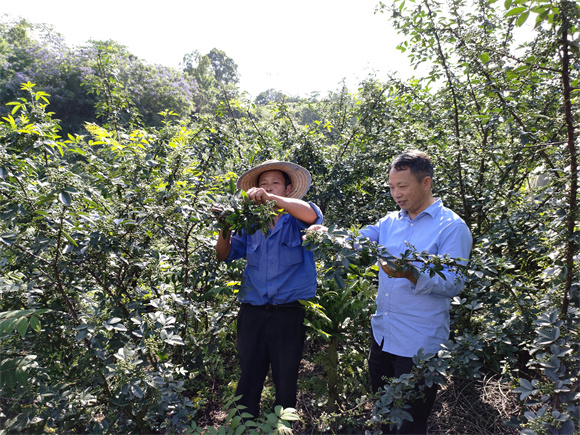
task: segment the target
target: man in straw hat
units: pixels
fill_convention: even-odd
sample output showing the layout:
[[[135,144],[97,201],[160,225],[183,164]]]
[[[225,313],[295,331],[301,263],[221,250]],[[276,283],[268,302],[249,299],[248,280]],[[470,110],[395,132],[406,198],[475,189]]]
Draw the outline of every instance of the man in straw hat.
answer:
[[[236,396],[242,395],[238,403],[246,407],[245,411],[257,418],[259,411],[259,403],[264,381],[271,366],[276,392],[275,405],[294,408],[296,404],[296,396],[298,373],[305,338],[304,321],[304,307],[298,302],[315,296],[317,282],[316,269],[312,253],[302,247],[302,237],[304,230],[313,224],[320,224],[324,216],[315,204],[301,200],[310,187],[311,177],[306,169],[296,164],[277,161],[268,161],[242,174],[237,183],[237,187],[245,191],[250,199],[258,204],[274,200],[276,209],[283,209],[285,213],[277,215],[266,237],[260,230],[250,236],[245,232],[232,236],[231,232],[220,233],[216,246],[217,258],[226,262],[245,257],[247,261],[239,294],[241,304],[237,322],[237,346],[241,369],[241,375],[236,391]]]

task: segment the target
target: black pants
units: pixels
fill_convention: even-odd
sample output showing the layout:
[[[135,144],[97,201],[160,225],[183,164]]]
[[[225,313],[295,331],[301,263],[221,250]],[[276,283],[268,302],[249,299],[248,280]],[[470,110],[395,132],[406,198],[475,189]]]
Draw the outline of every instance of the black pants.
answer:
[[[412,358],[399,356],[383,351],[381,345],[379,345],[373,337],[368,361],[371,380],[371,386],[374,393],[387,382],[382,377],[392,378],[397,377],[403,374],[410,373],[414,365]],[[391,430],[388,425],[383,425],[382,429],[384,433],[406,434],[425,434],[427,431],[427,421],[435,400],[437,392],[437,384],[423,390],[424,398],[419,398],[409,403],[410,409],[407,410],[413,418],[413,422],[406,420],[399,430],[395,427]]]
[[[274,406],[278,405],[295,408],[298,374],[305,338],[304,318],[305,312],[301,304],[297,302],[287,304],[277,305],[253,306],[249,304],[242,304],[238,315],[237,326],[237,347],[241,370],[241,375],[236,391],[236,396],[243,395],[237,403],[246,406],[245,411],[257,417],[260,409],[259,404],[264,382],[270,366],[276,393]]]

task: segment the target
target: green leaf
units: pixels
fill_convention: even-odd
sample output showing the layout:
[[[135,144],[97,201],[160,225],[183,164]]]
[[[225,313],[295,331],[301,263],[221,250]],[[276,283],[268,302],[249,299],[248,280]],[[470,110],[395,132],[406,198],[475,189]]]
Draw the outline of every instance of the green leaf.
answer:
[[[345,281],[344,280],[340,275],[336,274],[334,274],[334,278],[336,282],[339,287],[340,288],[344,290],[346,287]]]
[[[528,17],[530,13],[529,9],[528,11],[519,16],[517,20],[516,21],[516,25],[517,27],[521,27],[524,24]]]
[[[300,416],[297,414],[295,409],[293,408],[285,408],[280,415],[280,418],[284,420],[291,421],[295,421],[300,420]]]
[[[537,14],[535,26],[534,28],[538,28],[541,24],[549,16],[550,12],[549,10],[545,10],[538,15]]]
[[[15,105],[15,107],[13,109],[11,113],[12,115],[16,113],[22,106],[23,108],[23,105],[16,103],[11,103]],[[10,103],[9,103],[7,104],[12,104]]]
[[[139,398],[143,398],[143,390],[137,385],[131,385],[131,391],[135,396]]]
[[[532,384],[527,379],[521,378],[519,380],[521,386],[526,389],[531,390],[535,389],[534,388]]]
[[[480,59],[484,64],[489,62],[489,54],[485,52],[479,56]]]
[[[511,16],[518,15],[527,10],[527,7],[517,7],[509,11],[504,15],[506,18]]]
[[[414,278],[418,280],[419,279],[421,275],[420,270],[416,267],[412,267],[412,271]],[[439,274],[442,278],[446,279],[445,275],[439,273]]]
[[[76,242],[66,231],[62,230],[62,232],[65,237],[70,243],[76,247],[78,247],[78,244]]]
[[[29,320],[29,324],[32,329],[37,332],[41,332],[41,325],[40,321],[37,316],[32,315]]]
[[[174,345],[184,345],[183,339],[179,336],[178,335],[174,335],[163,341],[169,344]]]
[[[0,334],[6,333],[9,334],[14,330],[15,325],[18,320],[13,318],[9,318],[0,322]]]
[[[76,336],[76,340],[79,341],[83,340],[87,335],[88,334],[88,330],[87,329],[83,329],[78,332]]]
[[[38,207],[44,203],[52,200],[55,192],[52,192],[47,195],[43,196],[40,196],[38,201],[35,203],[35,207]]]
[[[16,328],[22,337],[23,339],[25,336],[28,328],[28,324],[29,324],[27,317],[23,317],[18,320],[16,324]]]
[[[525,145],[529,143],[529,137],[527,133],[525,132],[521,132],[520,135],[520,141],[522,145]]]
[[[69,193],[65,191],[61,191],[59,194],[59,200],[66,206],[70,206],[71,204],[72,199]]]

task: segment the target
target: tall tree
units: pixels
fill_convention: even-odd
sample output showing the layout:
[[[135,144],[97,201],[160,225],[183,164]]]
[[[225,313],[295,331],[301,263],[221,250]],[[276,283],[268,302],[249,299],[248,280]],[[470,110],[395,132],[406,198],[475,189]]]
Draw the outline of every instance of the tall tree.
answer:
[[[196,103],[196,111],[203,113],[211,113],[217,106],[217,100],[222,99],[226,101],[238,94],[235,86],[239,79],[236,63],[222,51],[214,48],[208,54],[203,55],[197,50],[185,55],[182,62],[182,68],[185,74],[194,78],[198,85],[198,91],[194,98]]]
[[[224,51],[213,48],[207,55],[211,63],[214,73],[214,75],[218,83],[225,85],[236,85],[239,81],[238,67],[234,60],[227,56]]]

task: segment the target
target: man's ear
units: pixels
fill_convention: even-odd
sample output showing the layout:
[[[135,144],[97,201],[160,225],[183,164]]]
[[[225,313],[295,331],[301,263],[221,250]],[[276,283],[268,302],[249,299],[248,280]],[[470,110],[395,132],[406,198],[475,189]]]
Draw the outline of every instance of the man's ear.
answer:
[[[286,190],[285,192],[287,197],[291,192],[292,190],[292,184],[290,184],[286,186]]]
[[[426,190],[431,190],[432,186],[432,178],[428,176],[425,176],[422,182]]]

